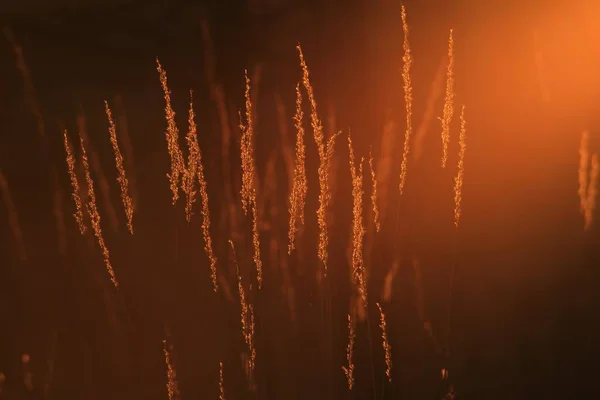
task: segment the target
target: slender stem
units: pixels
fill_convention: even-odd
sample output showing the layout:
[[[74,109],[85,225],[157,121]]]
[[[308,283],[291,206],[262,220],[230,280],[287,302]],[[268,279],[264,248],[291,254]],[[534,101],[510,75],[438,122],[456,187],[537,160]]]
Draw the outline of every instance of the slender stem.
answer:
[[[326,330],[324,322],[325,297],[324,288],[324,284],[321,280],[320,295],[320,322],[321,336],[320,334],[321,340],[321,352],[322,352],[321,356],[325,356],[326,352]],[[327,374],[322,374],[324,381],[328,381]],[[322,278],[325,279],[327,278]]]
[[[448,302],[447,327],[447,333],[446,356],[450,359],[451,351],[451,335],[452,301],[453,289],[455,277],[456,269],[456,260],[458,237],[458,229],[454,229],[453,240],[451,260],[451,270],[449,288],[448,298]]]
[[[328,377],[327,381],[328,389],[328,398],[332,398],[332,381],[333,377],[331,376],[332,370],[333,357],[332,353],[333,347],[332,323],[331,302],[331,298],[330,281],[329,277],[325,277],[326,299],[327,323],[327,337],[328,341],[327,358]]]

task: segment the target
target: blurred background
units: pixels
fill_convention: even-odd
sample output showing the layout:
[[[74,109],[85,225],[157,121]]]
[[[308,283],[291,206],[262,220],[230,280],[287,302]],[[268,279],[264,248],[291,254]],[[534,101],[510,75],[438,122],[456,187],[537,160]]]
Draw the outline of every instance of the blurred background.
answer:
[[[218,363],[223,360],[227,398],[356,398],[443,399],[452,387],[458,399],[557,399],[600,396],[597,377],[600,263],[599,217],[585,233],[577,195],[581,131],[590,131],[590,153],[600,153],[600,3],[590,0],[563,2],[405,0],[413,61],[413,136],[405,194],[400,201],[397,189],[405,127],[400,2],[351,0],[147,1],[5,0],[0,5],[0,23],[5,29],[0,42],[0,164],[18,215],[28,260],[20,260],[5,208],[0,208],[0,369],[4,373],[3,398],[92,399],[167,399],[162,339],[169,330],[182,399],[218,396]],[[301,76],[296,44],[301,42],[327,135],[342,129],[334,157],[329,286],[325,292],[320,285],[316,255],[317,155],[307,114],[305,120],[309,182],[306,224],[297,256],[287,257],[287,182],[285,155],[294,145],[294,88]],[[256,155],[262,200],[261,227],[265,273],[263,290],[250,289],[257,316],[257,370],[254,391],[244,379],[236,275],[226,239],[235,239],[246,284],[255,283],[247,232],[234,232],[234,220],[249,226],[239,207],[239,138],[237,112],[244,106],[244,68],[252,78],[256,116]],[[380,181],[383,232],[367,231],[371,319],[357,326],[356,387],[349,395],[344,374],[348,310],[352,308],[347,252],[353,214],[346,137],[350,129],[358,157],[373,153],[376,163],[391,159],[388,177]],[[182,206],[172,207],[168,185],[169,160],[165,140],[164,101],[156,68],[156,56],[167,71],[181,136],[187,131],[188,90],[192,89],[208,184],[221,291],[213,293],[197,210],[190,225],[185,222]],[[121,289],[113,291],[92,236],[80,237],[75,224],[60,127],[65,126],[76,143],[77,114],[85,114],[88,136],[111,188],[106,198],[98,194],[104,230]],[[128,131],[135,163],[128,173],[137,187],[134,237],[127,236],[104,112],[104,99],[114,108],[119,132]],[[440,122],[445,88],[448,32],[454,28],[456,101],[448,168],[441,170]],[[461,224],[456,234],[453,223],[453,183],[458,157],[459,109],[466,105],[467,143]],[[375,301],[381,301],[386,311],[393,358],[393,382],[386,384]],[[25,86],[12,43],[21,47],[34,89]],[[452,298],[452,330],[447,329],[451,264],[456,266]],[[32,92],[44,122],[45,137],[40,139],[38,119],[32,114]],[[365,219],[370,218],[369,179],[365,177]],[[66,241],[57,232],[57,214],[64,214]],[[384,296],[384,282],[393,275],[392,298]],[[219,93],[223,94],[227,120],[220,119]],[[230,198],[236,200],[237,217],[226,207]]]

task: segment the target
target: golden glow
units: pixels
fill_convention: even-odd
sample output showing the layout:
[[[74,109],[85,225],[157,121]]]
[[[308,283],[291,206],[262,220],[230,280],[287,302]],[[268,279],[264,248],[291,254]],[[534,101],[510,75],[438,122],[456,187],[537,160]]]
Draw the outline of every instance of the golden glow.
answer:
[[[72,195],[76,208],[76,211],[74,215],[80,232],[82,234],[86,233],[87,228],[84,221],[82,201],[80,195],[80,189],[75,168],[75,159],[73,155],[72,148],[68,138],[67,130],[63,130],[63,139],[66,155],[66,159],[71,185],[73,190]]]
[[[115,288],[120,287],[111,264],[109,250],[105,243],[101,228],[101,218],[97,208],[96,198],[94,188],[94,183],[91,174],[83,137],[80,132],[80,139],[81,155],[88,191],[88,197],[87,210],[92,228],[103,256],[104,263],[110,278]]]
[[[190,100],[188,116],[188,132],[186,136],[186,140],[188,145],[188,159],[186,167],[183,172],[182,183],[182,189],[186,197],[185,210],[185,216],[188,223],[191,221],[192,209],[196,198],[195,183],[197,177],[199,153],[200,153],[199,145],[197,139],[197,127],[195,121],[195,116],[193,106],[193,94],[190,89]]]
[[[199,184],[199,189],[202,206],[201,215],[202,213],[202,227],[203,237],[205,244],[205,250],[209,259],[211,272],[211,276],[214,291],[218,290],[216,263],[217,265],[217,259],[213,251],[212,242],[212,238],[210,234],[210,227],[211,223],[210,216],[208,195],[207,188],[207,184],[205,179],[201,153],[199,150],[198,154],[197,169],[197,173]]]
[[[223,367],[223,362],[219,362],[219,400],[226,400],[224,389]]]
[[[307,181],[305,163],[305,153],[302,102],[302,96],[299,82],[296,86],[296,109],[294,117],[294,123],[296,130],[296,148],[295,163],[293,175],[293,184],[290,196],[289,216],[290,214],[288,238],[289,236],[288,255],[295,249],[295,237],[297,229],[297,223],[304,224],[304,215],[307,190]]]
[[[461,211],[462,189],[463,184],[464,168],[464,160],[466,149],[466,123],[464,115],[465,107],[463,104],[460,117],[461,125],[459,140],[460,149],[459,154],[458,169],[457,174],[454,181],[455,208],[454,213],[454,223],[457,229],[458,228]]]
[[[127,220],[127,224],[130,234],[133,234],[133,211],[134,213],[133,203],[129,191],[129,183],[125,171],[123,158],[119,148],[116,133],[116,129],[112,114],[107,101],[105,101],[105,111],[108,119],[110,139],[115,157],[115,161],[118,174],[117,181],[120,186],[121,196],[125,211]]]
[[[253,161],[254,153],[253,148],[254,142],[253,133],[253,113],[252,109],[250,80],[246,70],[244,71],[245,83],[245,117],[246,121],[244,125],[240,114],[240,122],[241,138],[240,142],[241,148],[242,185],[241,192],[242,207],[245,214],[248,212],[248,208],[252,203],[255,198],[256,184],[256,174],[254,160]]]
[[[342,366],[342,370],[343,370],[346,376],[349,390],[352,390],[354,385],[354,373],[353,354],[355,342],[355,331],[354,324],[351,317],[350,312],[348,315],[348,331],[349,329],[348,343],[346,351],[346,355],[348,366]]]
[[[445,169],[447,161],[448,146],[450,139],[450,130],[454,109],[454,59],[453,36],[453,31],[451,28],[448,43],[448,61],[445,98],[443,109],[443,114],[441,118],[442,130],[441,136],[443,149],[441,166]]]
[[[157,69],[164,95],[165,103],[165,113],[167,124],[167,129],[165,133],[171,165],[171,173],[167,175],[170,181],[170,187],[173,197],[173,205],[175,205],[179,197],[179,181],[184,172],[185,168],[183,157],[179,144],[179,132],[175,120],[175,113],[171,105],[170,89],[168,87],[167,76],[166,72],[162,67],[157,57]]]
[[[248,353],[248,369],[251,373],[254,371],[256,355],[256,351],[254,345],[254,313],[252,305],[247,303],[244,287],[242,281],[242,279],[236,257],[235,247],[233,241],[229,240],[230,245],[233,253],[233,259],[236,266],[236,270],[238,282],[238,291],[240,299],[241,313],[240,317],[243,337],[247,347]]]
[[[380,323],[379,327],[381,328],[382,334],[382,344],[384,351],[385,357],[386,371],[386,375],[390,383],[392,379],[391,374],[392,363],[391,356],[391,346],[388,339],[386,320],[385,314],[380,304],[376,303],[380,313]]]
[[[258,207],[256,195],[257,195],[257,181],[254,148],[254,137],[253,110],[251,98],[251,91],[250,80],[245,69],[245,113],[246,123],[242,122],[240,114],[241,147],[242,185],[241,191],[242,207],[246,215],[249,207],[251,207],[252,215],[252,225],[253,247],[254,251],[253,258],[257,273],[257,279],[259,290],[262,286],[262,265],[260,249],[260,241],[258,227]]]
[[[111,190],[101,165],[100,158],[97,152],[93,147],[91,142],[87,134],[86,121],[86,117],[81,109],[77,116],[77,128],[80,134],[83,138],[89,155],[89,159],[91,168],[96,177],[97,182],[102,198],[102,204],[111,229],[113,232],[117,232],[120,224],[117,214],[112,202]]]
[[[311,111],[311,123],[319,157],[318,177],[320,190],[319,195],[319,206],[317,212],[317,217],[319,228],[319,233],[318,256],[323,265],[323,272],[325,277],[327,275],[328,251],[328,233],[327,216],[331,195],[329,188],[329,169],[334,147],[334,142],[337,135],[332,135],[326,144],[322,124],[317,111],[317,105],[310,80],[309,71],[302,52],[301,46],[297,44],[297,48],[303,73],[303,85],[307,93]]]
[[[190,102],[188,116],[189,129],[186,138],[188,145],[189,152],[187,166],[184,170],[182,182],[183,190],[186,196],[186,220],[190,223],[192,212],[192,207],[195,201],[196,192],[194,186],[196,178],[198,179],[202,210],[202,227],[203,237],[205,244],[204,248],[210,262],[211,278],[213,285],[213,289],[216,293],[218,286],[216,269],[217,259],[213,251],[212,242],[212,238],[210,234],[210,215],[208,195],[202,160],[202,154],[197,137],[197,128],[193,106],[192,92],[190,90]]]
[[[404,37],[403,48],[404,49],[402,74],[406,115],[406,127],[402,161],[399,188],[400,194],[403,194],[407,173],[407,167],[410,144],[410,139],[412,131],[412,95],[411,70],[412,58],[408,38],[409,33],[406,15],[406,11],[404,5],[402,5],[401,14]]]
[[[376,232],[380,232],[380,220],[378,203],[377,182],[376,174],[374,169],[372,151],[370,151],[369,156],[369,165],[371,177],[372,189],[371,198],[373,214],[373,220],[376,228]]]
[[[363,254],[363,248],[365,232],[363,221],[363,170],[364,158],[362,158],[357,172],[354,152],[351,138],[349,134],[348,139],[350,168],[352,181],[353,212],[352,249],[352,271],[353,281],[365,305],[367,304],[367,289],[365,272]]]
[[[128,171],[128,185],[133,203],[133,209],[135,210],[138,204],[139,198],[135,176],[136,173],[133,148],[130,137],[126,112],[123,100],[121,95],[116,95],[114,98],[116,113],[116,124],[120,133],[120,139],[124,154],[126,170]]]
[[[176,374],[176,371],[172,361],[171,353],[172,351],[172,344],[167,344],[167,340],[163,338],[163,350],[165,359],[165,363],[167,368],[167,386],[168,396],[169,400],[179,400],[180,396]]]

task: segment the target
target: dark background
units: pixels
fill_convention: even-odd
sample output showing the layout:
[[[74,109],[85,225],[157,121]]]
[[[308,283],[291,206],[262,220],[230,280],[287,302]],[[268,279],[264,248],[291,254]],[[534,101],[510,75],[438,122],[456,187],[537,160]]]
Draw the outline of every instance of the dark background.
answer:
[[[597,223],[585,234],[577,196],[578,146],[582,129],[591,130],[591,152],[600,151],[598,110],[600,53],[599,7],[592,1],[568,2],[406,1],[413,57],[414,127],[420,127],[435,74],[445,55],[449,27],[455,31],[457,101],[448,169],[440,170],[439,124],[434,118],[423,143],[423,157],[410,160],[405,197],[398,204],[397,179],[401,158],[405,116],[401,75],[402,37],[399,1],[338,1],[220,2],[182,1],[126,1],[101,4],[17,3],[0,6],[0,23],[10,28],[23,50],[46,126],[46,141],[40,141],[8,40],[0,46],[0,166],[8,181],[21,225],[29,260],[20,263],[4,210],[0,214],[0,371],[5,373],[4,398],[167,399],[162,340],[169,326],[182,399],[218,396],[218,361],[224,360],[227,398],[365,398],[440,399],[452,383],[459,398],[593,398],[600,393],[597,383],[600,236]],[[294,45],[302,42],[325,127],[333,109],[336,128],[344,131],[337,144],[329,285],[324,301],[316,281],[316,150],[307,118],[309,194],[302,257],[288,261],[295,291],[296,320],[290,319],[279,262],[267,261],[271,237],[286,245],[286,174],[280,171],[277,189],[280,214],[265,217],[275,228],[261,230],[265,268],[264,289],[251,289],[257,315],[257,392],[248,391],[239,357],[243,350],[235,275],[227,249],[228,229],[224,214],[219,120],[206,77],[206,55],[200,23],[207,21],[214,47],[216,79],[223,86],[232,119],[243,105],[243,70],[261,71],[257,99],[257,163],[262,182],[270,155],[282,145],[277,123],[275,94],[285,103],[290,134],[295,85],[301,74]],[[370,335],[366,321],[357,326],[356,389],[350,396],[340,367],[344,364],[350,291],[346,251],[351,223],[351,203],[345,132],[351,128],[357,154],[380,156],[383,126],[391,118],[397,125],[387,216],[370,260]],[[185,134],[188,90],[193,89],[209,190],[219,274],[234,294],[212,293],[197,214],[188,227],[180,204],[172,208],[166,176],[169,167],[164,135],[164,106],[155,61],[157,55],[167,71],[181,133]],[[103,214],[103,227],[121,289],[112,290],[95,243],[77,233],[58,121],[64,123],[75,140],[75,117],[81,108],[86,113],[90,138],[100,156],[122,226],[112,233]],[[135,156],[139,197],[133,238],[125,231],[102,100],[113,101],[118,94],[123,100]],[[391,303],[385,303],[393,358],[393,384],[385,384],[375,302],[380,301],[383,281],[396,258],[400,262]],[[456,164],[459,105],[465,103],[468,128],[463,211],[458,237],[454,235],[452,182]],[[68,241],[67,255],[59,253],[52,201],[54,189],[50,165],[55,165],[62,189]],[[420,260],[425,302],[436,340],[428,337],[416,307],[412,258]],[[246,235],[237,241],[245,281],[254,280]],[[535,60],[536,49],[544,54],[549,99],[544,99]],[[35,392],[26,392],[20,355],[30,354]],[[455,261],[451,335],[446,331],[450,269]],[[231,152],[232,171],[239,167],[235,129]],[[437,100],[433,117],[441,114],[443,93]],[[449,368],[450,381],[441,380],[441,368]],[[394,230],[398,211],[402,229]]]

